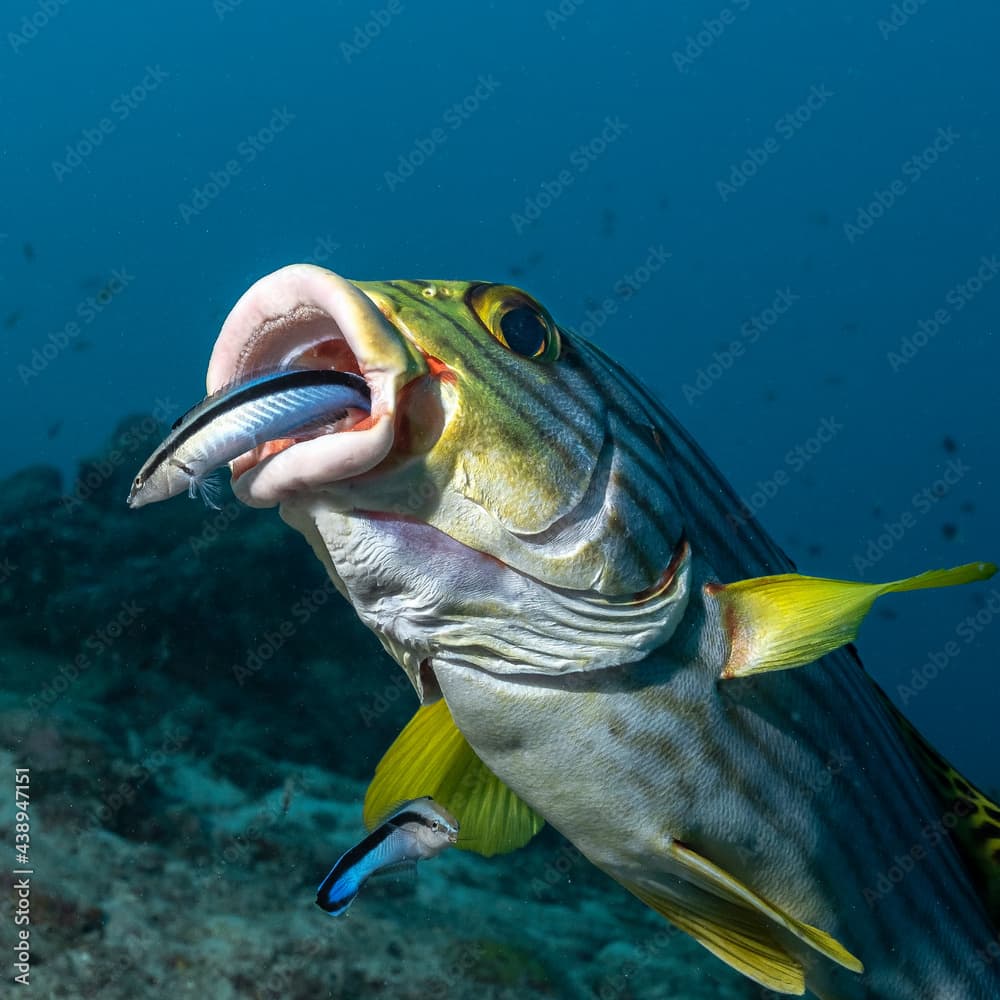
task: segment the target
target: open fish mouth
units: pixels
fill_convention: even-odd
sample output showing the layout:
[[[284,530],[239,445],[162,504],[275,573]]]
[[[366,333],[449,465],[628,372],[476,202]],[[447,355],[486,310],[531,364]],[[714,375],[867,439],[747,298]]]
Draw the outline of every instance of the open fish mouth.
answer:
[[[351,372],[364,378],[371,395],[371,414],[338,423],[334,432],[268,442],[231,461],[234,492],[242,502],[255,507],[269,507],[292,497],[370,471],[390,454],[394,442],[397,402],[402,387],[428,370],[422,355],[382,313],[378,305],[348,280],[325,269],[309,264],[292,264],[260,279],[244,293],[225,320],[214,347],[207,373],[208,393],[261,372],[303,367]]]

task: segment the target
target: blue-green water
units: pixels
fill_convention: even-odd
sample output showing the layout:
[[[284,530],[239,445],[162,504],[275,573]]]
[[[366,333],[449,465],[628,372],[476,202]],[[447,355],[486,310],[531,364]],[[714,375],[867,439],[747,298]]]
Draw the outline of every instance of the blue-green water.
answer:
[[[408,995],[443,980],[450,995],[672,997],[751,995],[718,962],[678,938],[657,942],[661,925],[552,835],[519,855],[489,863],[450,852],[409,883],[376,890],[337,926],[311,906],[314,885],[358,833],[362,783],[415,704],[398,670],[330,589],[305,546],[271,515],[242,510],[227,497],[218,515],[182,500],[131,516],[123,505],[128,482],[160,430],[203,393],[206,360],[223,317],[252,280],[288,262],[310,260],[354,278],[444,277],[506,280],[531,290],[563,325],[591,337],[644,379],[700,440],[749,506],[806,573],[879,580],[1000,554],[996,452],[1000,219],[996,182],[997,8],[985,3],[766,4],[758,0],[678,4],[679,10],[565,1],[540,5],[280,4],[230,0],[130,5],[36,0],[8,3],[0,15],[0,330],[4,362],[2,533],[3,734],[10,767],[31,766],[36,876],[33,986],[42,996],[167,996],[186,985],[222,996]],[[990,585],[900,599],[866,624],[859,646],[868,669],[923,730],[971,779],[997,787],[995,670],[1000,590]],[[14,813],[0,812],[0,827],[13,851]]]

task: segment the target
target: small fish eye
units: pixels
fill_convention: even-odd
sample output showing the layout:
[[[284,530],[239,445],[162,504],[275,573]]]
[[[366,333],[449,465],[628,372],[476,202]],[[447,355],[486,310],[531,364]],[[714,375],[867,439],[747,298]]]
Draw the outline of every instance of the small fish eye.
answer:
[[[440,823],[437,821],[433,821],[432,824],[432,831],[436,832],[440,830]]]

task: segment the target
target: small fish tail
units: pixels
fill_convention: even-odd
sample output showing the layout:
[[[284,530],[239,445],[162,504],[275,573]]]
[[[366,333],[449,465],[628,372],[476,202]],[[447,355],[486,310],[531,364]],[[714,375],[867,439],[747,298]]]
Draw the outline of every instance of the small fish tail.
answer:
[[[319,907],[332,916],[338,916],[344,913],[358,895],[361,887],[361,883],[345,874],[338,874],[336,867],[318,888],[316,902]]]

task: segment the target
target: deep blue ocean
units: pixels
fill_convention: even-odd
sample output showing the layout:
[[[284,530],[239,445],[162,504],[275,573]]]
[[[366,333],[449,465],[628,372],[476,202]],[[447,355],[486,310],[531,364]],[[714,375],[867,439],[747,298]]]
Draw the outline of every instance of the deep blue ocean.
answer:
[[[126,4],[75,0],[10,0],[0,13],[0,341],[3,353],[3,476],[40,462],[61,469],[66,491],[80,459],[101,449],[121,417],[151,411],[170,421],[203,396],[207,357],[227,311],[255,279],[289,262],[312,261],[355,279],[472,278],[518,283],[539,299],[562,326],[586,335],[641,377],[688,428],[803,573],[875,581],[1000,555],[997,378],[1000,367],[1000,139],[997,4],[917,0],[829,4],[728,0],[653,6],[557,0],[537,4],[267,3],[262,0],[207,0]],[[891,598],[864,625],[858,645],[867,669],[942,752],[983,787],[1000,788],[996,733],[1000,582]]]

